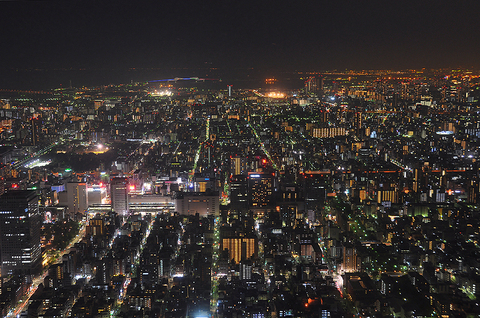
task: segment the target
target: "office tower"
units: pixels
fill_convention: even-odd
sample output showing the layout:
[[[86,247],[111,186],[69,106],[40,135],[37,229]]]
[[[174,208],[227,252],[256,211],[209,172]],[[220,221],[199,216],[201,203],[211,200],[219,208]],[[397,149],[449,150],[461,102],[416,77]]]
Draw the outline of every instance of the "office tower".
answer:
[[[189,192],[177,193],[175,199],[175,209],[179,214],[184,215],[194,215],[198,213],[201,217],[205,217],[209,215],[213,215],[218,216],[220,208],[219,193],[215,191],[211,191],[209,192]]]
[[[258,255],[258,239],[255,237],[233,237],[231,238],[223,238],[221,242],[221,250],[228,250],[229,260],[233,260],[237,264],[244,260],[248,260],[252,258],[256,258]]]
[[[230,178],[230,199],[231,207],[237,209],[248,209],[248,194],[247,177],[243,175],[235,175]]]
[[[40,140],[42,127],[42,120],[36,117],[32,117],[30,120],[31,128],[31,143],[33,146],[37,146],[39,144]]]
[[[249,206],[255,208],[260,208],[268,206],[272,203],[274,183],[274,178],[272,174],[266,173],[261,173],[251,172],[248,176],[249,179],[248,182]]]
[[[107,196],[107,189],[103,184],[97,185],[93,184],[89,184],[87,190],[88,201],[88,205],[100,204],[104,203],[105,200]]]
[[[230,160],[230,166],[231,174],[236,175],[246,175],[248,172],[249,168],[248,159],[244,157],[231,157]]]
[[[89,235],[95,236],[99,235],[100,236],[104,235],[106,231],[106,227],[104,219],[103,219],[99,217],[95,217],[95,218],[89,220],[89,223],[86,228],[86,234]]]
[[[121,216],[127,216],[129,212],[129,205],[128,207],[129,200],[128,196],[129,186],[128,178],[124,177],[115,177],[111,179],[111,202],[112,210]]]
[[[207,173],[207,175],[203,175],[195,174],[197,175],[193,178],[193,182],[194,188],[193,187],[194,192],[202,192],[202,193],[206,192],[215,191],[216,190],[216,186],[215,182],[216,180],[214,176],[210,177]]]
[[[360,111],[356,112],[355,111],[354,118],[354,126],[357,132],[362,128],[362,112]]]
[[[357,254],[357,250],[352,246],[345,246],[343,249],[343,258],[342,269],[346,272],[355,272],[359,270],[360,268],[361,262],[359,262],[359,258]]]
[[[321,87],[323,83],[323,81],[322,79],[320,83],[320,80],[315,77],[310,77],[306,80],[305,85],[305,93],[310,93],[319,95],[320,91],[321,91]]]
[[[252,261],[248,260],[250,261],[244,261],[240,262],[240,279],[243,280],[250,280],[252,279],[253,267]]]
[[[9,191],[0,197],[0,244],[1,276],[2,278],[15,273],[25,274],[28,282],[35,273],[40,270],[41,262],[40,230],[41,226],[41,217],[38,205],[38,197],[35,191],[25,190]]]
[[[310,171],[310,173],[304,175],[304,182],[305,208],[307,211],[312,210],[314,211],[319,210],[323,207],[326,197],[327,193],[326,188],[329,181],[329,177],[327,175],[323,174],[318,171]]]
[[[67,185],[67,203],[68,201],[69,214],[74,216],[79,213],[84,213],[88,208],[88,201],[87,186],[85,182],[68,182]]]

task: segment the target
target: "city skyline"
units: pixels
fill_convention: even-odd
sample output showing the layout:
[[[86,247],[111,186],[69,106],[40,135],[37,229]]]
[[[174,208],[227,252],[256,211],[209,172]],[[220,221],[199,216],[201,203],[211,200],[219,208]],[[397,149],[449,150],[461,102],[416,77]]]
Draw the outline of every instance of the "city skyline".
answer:
[[[416,318],[479,317],[480,281],[480,40],[480,1],[302,1],[289,2],[261,1],[72,1],[0,1],[0,282],[0,316],[5,317],[227,318],[334,317]]]
[[[258,318],[293,317],[465,317],[478,316],[480,235],[480,115],[480,72],[464,69],[416,70],[397,71],[379,70],[361,71],[297,72],[289,83],[285,77],[264,77],[254,89],[196,76],[165,78],[149,82],[134,82],[86,87],[71,86],[45,90],[0,90],[0,214],[4,222],[0,232],[2,262],[0,306],[1,316],[29,315],[35,317],[91,317],[102,315],[117,317],[254,317]]]

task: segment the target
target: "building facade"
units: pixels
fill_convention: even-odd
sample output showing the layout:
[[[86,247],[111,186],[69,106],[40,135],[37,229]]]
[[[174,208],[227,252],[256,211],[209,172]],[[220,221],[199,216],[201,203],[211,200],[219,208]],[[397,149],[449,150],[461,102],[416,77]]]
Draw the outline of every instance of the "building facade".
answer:
[[[116,177],[111,179],[111,202],[112,210],[121,216],[127,216],[129,212],[129,199],[128,195],[129,187],[129,183],[128,178],[124,177]]]
[[[25,190],[19,190],[15,191],[10,191],[0,196],[0,246],[1,278],[18,273],[24,275],[29,279],[41,269],[41,249],[40,240],[41,218],[38,203],[38,197],[35,191]]]

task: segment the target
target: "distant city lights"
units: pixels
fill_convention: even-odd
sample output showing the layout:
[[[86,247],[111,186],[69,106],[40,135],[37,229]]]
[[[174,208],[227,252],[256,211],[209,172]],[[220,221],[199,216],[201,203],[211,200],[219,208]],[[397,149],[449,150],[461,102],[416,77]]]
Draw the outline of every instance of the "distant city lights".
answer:
[[[162,91],[155,90],[152,94],[152,96],[172,96],[173,94],[173,92],[169,90],[160,90]]]
[[[276,92],[271,92],[266,94],[266,97],[273,98],[285,98],[286,95],[284,93]]]

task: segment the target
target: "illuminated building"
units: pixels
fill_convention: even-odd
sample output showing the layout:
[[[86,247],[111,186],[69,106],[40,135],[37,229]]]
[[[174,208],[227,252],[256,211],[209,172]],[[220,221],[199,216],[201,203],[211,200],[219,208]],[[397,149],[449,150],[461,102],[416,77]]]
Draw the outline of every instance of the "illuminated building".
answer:
[[[89,235],[95,236],[100,235],[100,236],[104,234],[105,232],[105,227],[104,220],[100,218],[89,219],[89,223],[86,228],[86,234]]]
[[[38,118],[34,117],[30,119],[31,127],[31,142],[33,146],[37,146],[40,141],[41,125],[41,120]]]
[[[243,280],[251,280],[252,278],[252,270],[253,266],[251,261],[242,261],[240,264],[240,278]]]
[[[175,199],[175,209],[179,214],[184,215],[194,215],[198,213],[201,217],[205,217],[208,215],[213,215],[218,216],[219,212],[219,204],[220,206],[219,196],[218,192],[186,192],[182,193],[178,193]]]
[[[362,127],[362,112],[355,112],[354,119],[354,126],[357,131],[358,132]]]
[[[330,171],[307,171],[303,176],[303,183],[305,199],[305,209],[308,211],[313,211],[321,209],[325,201],[327,194],[327,187],[329,179]]]
[[[215,190],[215,180],[217,180],[213,177],[203,176],[195,176],[193,182],[194,188],[194,192],[206,192],[210,191]]]
[[[248,178],[249,203],[250,207],[259,208],[268,206],[272,203],[274,183],[274,177],[272,174],[251,172]]]
[[[316,94],[321,93],[322,89],[323,81],[323,79],[318,79],[315,77],[310,77],[306,80],[305,85],[305,93],[311,93]]]
[[[68,182],[67,185],[67,198],[69,212],[71,215],[75,215],[78,213],[84,213],[88,208],[88,203],[87,186],[85,182]]]
[[[234,175],[246,175],[248,172],[248,162],[247,158],[243,157],[234,157],[230,158],[230,165],[231,173]]]
[[[244,209],[248,208],[248,196],[247,177],[243,175],[234,175],[230,180],[230,202],[232,207],[237,208]]]
[[[258,251],[258,243],[256,238],[250,238],[243,237],[239,238],[222,238],[222,250],[228,250],[229,256],[229,260],[234,260],[237,264],[243,260],[247,260],[252,258],[256,258]]]
[[[90,185],[89,183],[87,191],[88,195],[88,202],[89,206],[93,205],[94,204],[100,204],[104,203],[105,200],[107,195],[106,187],[103,186],[103,184],[97,185]]]
[[[347,133],[345,129],[346,128],[338,127],[331,127],[327,128],[313,128],[312,131],[312,136],[315,138],[333,138],[339,136],[345,136]]]
[[[386,189],[378,190],[377,193],[377,203],[381,203],[388,202],[396,204],[397,202],[398,204],[398,190],[394,188],[392,189],[384,190]]]
[[[121,216],[126,216],[129,212],[129,204],[128,206],[129,200],[128,194],[129,188],[129,183],[128,178],[124,177],[115,177],[111,179],[111,202],[112,210]]]
[[[276,83],[277,81],[277,79],[273,78],[267,78],[266,80],[265,78],[265,82],[267,85],[271,85]]]
[[[342,267],[345,272],[355,272],[359,270],[360,268],[361,263],[359,259],[357,254],[357,250],[353,247],[344,247],[343,250],[343,260]]]
[[[27,276],[27,280],[31,279],[30,275],[34,275],[40,269],[41,253],[40,239],[41,217],[38,205],[38,197],[35,191],[25,190],[9,191],[0,197],[0,243],[1,277],[6,277],[18,271]]]

